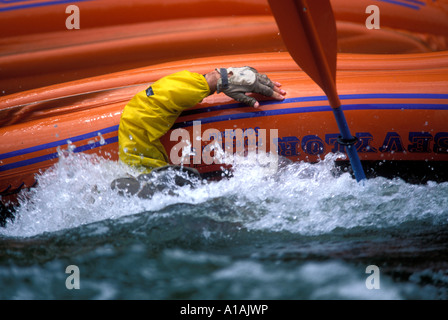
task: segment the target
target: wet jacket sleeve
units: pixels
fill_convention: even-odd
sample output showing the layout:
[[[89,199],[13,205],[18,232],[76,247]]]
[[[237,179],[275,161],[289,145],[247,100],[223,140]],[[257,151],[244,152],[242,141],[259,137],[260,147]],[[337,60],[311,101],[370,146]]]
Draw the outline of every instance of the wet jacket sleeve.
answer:
[[[160,139],[172,126],[182,111],[197,104],[210,94],[210,89],[203,75],[186,71],[182,71],[163,78],[154,83],[147,89],[136,94],[126,106],[121,117],[118,134],[119,142],[119,154],[120,160],[129,165],[139,167],[145,171],[149,171],[153,168],[169,164],[169,159]]]

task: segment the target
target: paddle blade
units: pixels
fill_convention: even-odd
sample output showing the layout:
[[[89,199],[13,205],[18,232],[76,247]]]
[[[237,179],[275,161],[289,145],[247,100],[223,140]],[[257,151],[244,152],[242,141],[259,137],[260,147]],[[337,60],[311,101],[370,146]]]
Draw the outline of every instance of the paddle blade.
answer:
[[[337,40],[336,24],[329,0],[268,0],[284,42],[290,54],[295,61],[323,90],[327,96],[334,113],[342,138],[348,141],[353,139],[344,116],[336,89],[336,74]],[[354,144],[346,144],[346,150],[358,181],[365,180],[365,175]]]
[[[336,25],[332,8],[329,0],[268,0],[271,9],[283,40],[290,54],[295,61],[323,90],[327,95],[330,101],[334,98],[338,100],[335,87],[336,73],[337,39]]]

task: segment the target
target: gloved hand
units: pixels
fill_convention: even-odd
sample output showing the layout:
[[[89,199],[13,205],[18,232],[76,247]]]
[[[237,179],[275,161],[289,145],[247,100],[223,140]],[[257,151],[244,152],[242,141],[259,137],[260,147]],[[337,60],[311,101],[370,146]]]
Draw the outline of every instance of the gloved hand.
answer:
[[[248,66],[235,68],[232,67],[226,68],[216,69],[221,75],[217,83],[217,93],[223,92],[228,96],[240,102],[256,108],[260,105],[255,98],[246,95],[246,93],[257,93],[268,97],[272,97],[278,100],[283,100],[284,98],[285,91],[280,89],[280,84],[276,82],[272,82],[265,74],[258,73],[256,69]]]

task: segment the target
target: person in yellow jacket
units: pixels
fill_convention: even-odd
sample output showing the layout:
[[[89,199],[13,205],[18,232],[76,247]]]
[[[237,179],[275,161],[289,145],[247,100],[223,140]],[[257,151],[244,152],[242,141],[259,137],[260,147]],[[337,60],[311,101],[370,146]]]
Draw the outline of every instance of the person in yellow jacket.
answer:
[[[125,107],[120,121],[118,134],[119,144],[119,159],[126,164],[137,168],[144,173],[136,179],[131,177],[118,179],[112,183],[112,187],[128,194],[137,194],[143,197],[149,197],[154,193],[148,189],[157,190],[157,185],[147,183],[153,176],[151,172],[158,172],[170,169],[182,169],[190,173],[197,174],[194,169],[186,167],[171,166],[167,153],[160,140],[171,128],[178,117],[183,111],[194,106],[199,103],[206,97],[217,92],[222,92],[240,102],[258,108],[260,103],[245,93],[258,93],[277,100],[284,100],[285,91],[280,88],[281,84],[277,82],[273,82],[265,75],[250,67],[241,67],[239,68],[226,68],[216,69],[204,75],[184,70],[164,77],[154,83],[145,90],[137,93]],[[186,181],[177,176],[175,184],[182,185]]]

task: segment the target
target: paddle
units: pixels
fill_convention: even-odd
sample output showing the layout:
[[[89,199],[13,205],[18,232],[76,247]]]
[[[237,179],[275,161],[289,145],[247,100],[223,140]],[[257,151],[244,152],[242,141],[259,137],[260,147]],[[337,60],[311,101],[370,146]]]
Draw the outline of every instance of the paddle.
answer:
[[[329,0],[268,0],[272,12],[274,16],[284,42],[290,54],[294,60],[323,90],[326,94],[333,111],[341,136],[338,142],[344,145],[354,172],[357,182],[366,179],[363,169],[354,144],[357,140],[350,133],[340,102],[336,87],[337,34],[335,21],[331,5]]]

